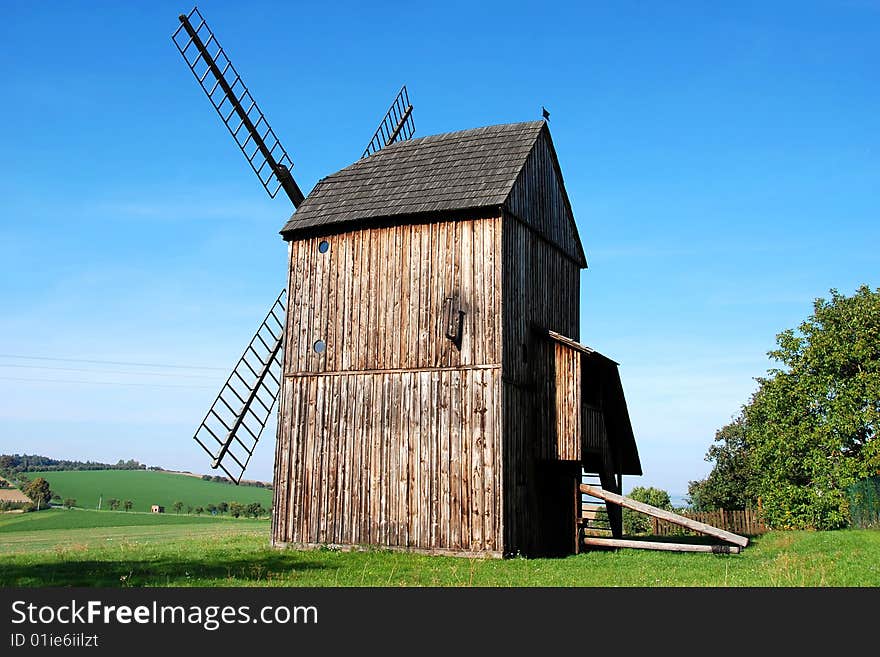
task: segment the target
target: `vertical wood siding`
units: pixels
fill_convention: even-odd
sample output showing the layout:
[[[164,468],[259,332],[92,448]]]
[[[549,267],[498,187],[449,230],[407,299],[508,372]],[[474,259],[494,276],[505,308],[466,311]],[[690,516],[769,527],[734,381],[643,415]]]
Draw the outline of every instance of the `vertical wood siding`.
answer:
[[[374,545],[436,551],[502,551],[501,496],[501,219],[490,218],[381,228],[302,240],[290,244],[289,307],[276,462],[276,515],[272,538],[276,543]],[[463,314],[460,349],[446,335],[445,298],[455,297]],[[313,350],[317,339],[327,344],[323,354]],[[330,244],[325,254],[317,248],[324,239]]]
[[[285,374],[468,366],[501,362],[501,331],[499,262],[501,254],[501,218],[491,218],[386,227],[294,241],[290,246],[290,271]],[[460,349],[444,336],[445,298],[455,296],[464,315]],[[313,347],[319,339],[327,345],[324,353],[317,353]],[[328,251],[321,253],[318,246],[326,240]]]
[[[440,550],[501,552],[500,439],[500,369],[489,367],[468,369],[286,377],[281,400],[290,419],[280,425],[279,448],[290,460],[278,471],[279,508],[274,537],[280,543],[373,545]]]
[[[581,352],[557,342],[554,346],[553,407],[555,422],[542,437],[544,441],[545,458],[566,461],[581,461],[582,418],[582,399],[581,392],[582,358]]]
[[[556,166],[556,160],[548,136],[543,133],[536,142],[507,200],[506,208],[528,225],[538,234],[558,246],[563,252],[576,261],[580,261],[583,255],[573,216],[569,202]]]
[[[548,541],[543,528],[545,516],[552,513],[553,500],[541,500],[538,484],[542,447],[541,435],[547,432],[547,422],[555,423],[554,398],[551,394],[555,363],[553,346],[545,340],[535,338],[533,327],[553,330],[577,340],[579,336],[579,265],[516,218],[505,214],[503,234],[503,288],[504,300],[502,308],[504,331],[503,359],[504,513],[504,539],[506,552],[532,554],[543,552]]]

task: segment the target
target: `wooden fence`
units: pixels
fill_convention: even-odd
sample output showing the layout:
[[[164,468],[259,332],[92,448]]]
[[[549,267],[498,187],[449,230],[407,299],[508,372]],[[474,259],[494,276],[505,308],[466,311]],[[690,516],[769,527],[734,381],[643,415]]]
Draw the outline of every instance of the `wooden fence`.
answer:
[[[758,510],[720,510],[709,512],[680,512],[680,515],[741,535],[757,535],[769,531]],[[677,525],[655,518],[651,518],[652,534],[659,536],[670,536],[694,533]]]

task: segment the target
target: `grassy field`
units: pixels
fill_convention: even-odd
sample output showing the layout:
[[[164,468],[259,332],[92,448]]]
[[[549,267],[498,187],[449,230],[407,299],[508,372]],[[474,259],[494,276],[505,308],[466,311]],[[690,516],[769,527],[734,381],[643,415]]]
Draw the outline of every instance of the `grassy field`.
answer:
[[[269,521],[241,520],[55,510],[0,518],[0,586],[601,586],[880,586],[880,530],[850,530],[834,532],[774,532],[758,538],[740,555],[684,554],[640,551],[594,552],[562,559],[502,560],[435,557],[380,551],[355,552],[275,550],[268,546]],[[135,517],[144,519],[142,524],[93,525],[110,517],[126,523]]]
[[[52,491],[62,498],[74,498],[78,507],[95,509],[98,505],[99,499],[103,496],[103,508],[107,508],[108,499],[131,500],[134,504],[133,511],[149,511],[151,505],[158,504],[166,507],[166,513],[170,512],[175,501],[181,501],[187,506],[205,506],[212,503],[216,504],[222,501],[243,503],[258,502],[268,509],[272,501],[272,492],[268,489],[246,486],[237,486],[215,482],[204,481],[197,477],[164,472],[140,470],[103,470],[99,471],[73,471],[30,473],[30,477],[43,476],[49,483]]]
[[[96,550],[125,545],[138,545],[178,540],[218,540],[231,535],[246,536],[266,536],[269,522],[221,517],[203,517],[135,512],[51,509],[33,513],[0,515],[0,561],[4,561],[7,555],[53,551],[58,554]]]

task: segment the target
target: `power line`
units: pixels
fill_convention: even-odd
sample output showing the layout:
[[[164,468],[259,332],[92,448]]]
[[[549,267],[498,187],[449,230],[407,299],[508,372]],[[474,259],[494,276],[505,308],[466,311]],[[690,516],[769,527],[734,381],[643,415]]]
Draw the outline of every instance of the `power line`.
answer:
[[[14,364],[0,363],[0,368],[19,368],[58,371],[63,371],[95,373],[129,374],[141,376],[179,377],[188,378],[211,379],[216,378],[210,375],[187,374],[163,372],[151,372],[128,370],[98,369],[58,367],[21,364]]]
[[[225,371],[227,368],[174,364],[144,363],[140,362],[118,361],[91,359],[83,359],[39,356],[8,354],[0,354],[0,358],[8,358],[17,359],[68,362],[98,364],[164,368]]]
[[[212,386],[203,386],[179,384],[181,385],[156,383],[131,383],[117,382],[95,381],[55,379],[32,379],[20,377],[10,377],[0,376],[0,380],[17,381],[35,383],[51,383],[74,384],[121,386],[172,388],[209,389],[216,389]]]

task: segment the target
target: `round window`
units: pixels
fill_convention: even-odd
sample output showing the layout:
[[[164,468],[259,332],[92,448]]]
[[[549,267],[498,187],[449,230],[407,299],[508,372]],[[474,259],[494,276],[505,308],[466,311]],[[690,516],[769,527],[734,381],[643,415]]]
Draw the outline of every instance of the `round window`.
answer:
[[[319,340],[314,343],[313,348],[315,352],[320,354],[324,352],[326,348],[326,344],[323,340]]]
[[[329,242],[325,240],[324,240],[319,243],[318,249],[321,254],[325,253],[329,250],[330,246]]]

